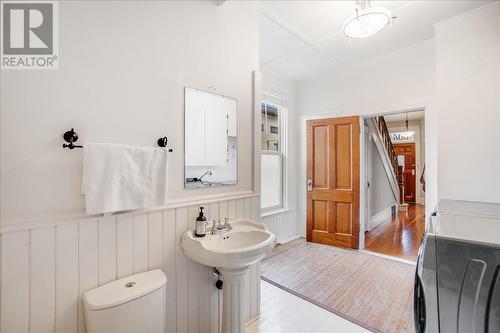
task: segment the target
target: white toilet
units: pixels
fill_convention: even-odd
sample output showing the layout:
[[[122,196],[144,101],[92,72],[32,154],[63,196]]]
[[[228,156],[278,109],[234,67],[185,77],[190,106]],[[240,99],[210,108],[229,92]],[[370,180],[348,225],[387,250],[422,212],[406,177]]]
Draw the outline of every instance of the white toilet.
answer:
[[[85,306],[85,315],[88,333],[150,333],[163,332],[164,328],[166,285],[167,280],[165,275],[160,269],[129,276],[109,283],[85,293],[83,299]]]

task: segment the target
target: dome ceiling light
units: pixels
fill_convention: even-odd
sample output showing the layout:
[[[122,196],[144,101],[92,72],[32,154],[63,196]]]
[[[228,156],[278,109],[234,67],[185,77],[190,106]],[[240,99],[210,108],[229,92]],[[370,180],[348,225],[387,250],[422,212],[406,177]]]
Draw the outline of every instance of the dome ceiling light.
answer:
[[[388,24],[394,25],[396,17],[392,15],[388,9],[381,7],[371,6],[370,0],[365,0],[363,1],[356,1],[355,15],[348,18],[343,25],[343,30],[345,35],[350,38],[364,38],[372,36],[383,29]]]

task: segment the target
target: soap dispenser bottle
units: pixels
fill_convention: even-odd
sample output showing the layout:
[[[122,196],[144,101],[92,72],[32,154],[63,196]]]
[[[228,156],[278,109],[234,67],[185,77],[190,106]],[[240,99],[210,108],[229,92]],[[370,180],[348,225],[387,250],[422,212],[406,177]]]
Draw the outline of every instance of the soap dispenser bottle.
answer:
[[[195,234],[197,237],[204,237],[206,234],[206,224],[207,226],[206,218],[203,213],[203,211],[204,207],[200,207],[200,210],[199,215],[196,219],[196,223]]]

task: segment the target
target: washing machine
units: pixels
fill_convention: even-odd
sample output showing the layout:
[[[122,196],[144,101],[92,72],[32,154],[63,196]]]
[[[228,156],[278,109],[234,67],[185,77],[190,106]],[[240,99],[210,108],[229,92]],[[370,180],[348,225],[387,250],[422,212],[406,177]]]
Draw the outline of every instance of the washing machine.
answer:
[[[461,332],[465,333],[500,332],[500,204],[446,200],[441,200],[428,222],[417,259],[414,292],[414,316],[416,332]]]

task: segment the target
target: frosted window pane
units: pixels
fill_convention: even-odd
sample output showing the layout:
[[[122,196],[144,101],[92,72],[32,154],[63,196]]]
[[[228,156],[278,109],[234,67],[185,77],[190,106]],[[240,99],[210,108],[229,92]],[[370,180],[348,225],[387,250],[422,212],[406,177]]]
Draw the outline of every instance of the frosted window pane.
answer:
[[[261,208],[263,209],[277,206],[281,206],[281,182],[282,178],[281,167],[281,155],[267,154],[261,154]]]

